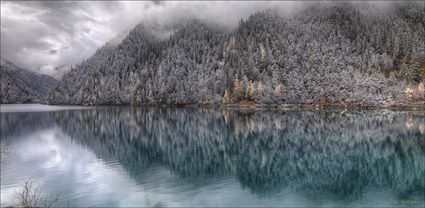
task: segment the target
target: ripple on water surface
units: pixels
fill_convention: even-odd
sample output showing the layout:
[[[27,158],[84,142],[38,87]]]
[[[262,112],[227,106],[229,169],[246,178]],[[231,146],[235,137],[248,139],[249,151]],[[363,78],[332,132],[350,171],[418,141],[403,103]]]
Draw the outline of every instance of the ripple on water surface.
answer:
[[[1,191],[2,205],[13,204],[15,193],[27,178],[36,178],[46,196],[61,193],[58,205],[85,206],[289,206],[358,206],[395,207],[404,206],[423,207],[425,190],[425,139],[425,113],[421,111],[315,111],[303,110],[240,112],[236,110],[227,110],[184,108],[105,107],[84,109],[60,107],[48,110],[22,113],[21,109],[29,106],[14,105],[5,112],[2,104],[1,127],[2,164],[1,169]],[[46,109],[45,105],[36,108]]]

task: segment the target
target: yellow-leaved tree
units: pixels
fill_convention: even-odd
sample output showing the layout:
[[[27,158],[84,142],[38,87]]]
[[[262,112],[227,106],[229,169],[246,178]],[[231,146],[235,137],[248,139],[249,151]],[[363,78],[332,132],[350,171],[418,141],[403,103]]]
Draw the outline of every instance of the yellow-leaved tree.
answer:
[[[229,103],[230,101],[230,96],[228,90],[226,89],[222,99],[222,103],[225,104]]]
[[[418,87],[418,91],[420,95],[420,96],[425,97],[425,90],[424,83],[422,82],[420,83],[419,83]]]
[[[254,83],[250,80],[248,84],[248,90],[247,88],[248,94],[248,98],[252,100],[254,99],[255,88]]]
[[[236,78],[234,80],[234,95],[238,96],[237,97],[237,99],[241,99],[243,96],[243,82],[237,78],[239,77],[237,75]]]

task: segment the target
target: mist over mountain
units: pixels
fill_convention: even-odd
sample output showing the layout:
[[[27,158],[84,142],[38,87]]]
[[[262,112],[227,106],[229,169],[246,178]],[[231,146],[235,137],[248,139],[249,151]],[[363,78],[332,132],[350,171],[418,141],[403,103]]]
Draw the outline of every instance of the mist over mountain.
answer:
[[[20,67],[9,61],[1,59],[0,71],[1,77],[1,88],[0,103],[4,104],[11,103],[28,103],[45,102],[49,92],[57,85],[58,81],[50,76],[39,74]]]
[[[244,102],[267,103],[363,102],[368,103],[387,103],[424,98],[425,56],[425,17],[424,2],[414,2],[395,5],[383,9],[371,4],[337,3],[308,7],[294,16],[283,16],[277,12],[268,10],[256,12],[245,20],[241,20],[237,27],[233,30],[196,19],[166,27],[140,23],[119,43],[107,43],[90,58],[75,66],[63,76],[57,87],[49,94],[50,104],[79,104],[88,105],[111,104],[211,104]]]

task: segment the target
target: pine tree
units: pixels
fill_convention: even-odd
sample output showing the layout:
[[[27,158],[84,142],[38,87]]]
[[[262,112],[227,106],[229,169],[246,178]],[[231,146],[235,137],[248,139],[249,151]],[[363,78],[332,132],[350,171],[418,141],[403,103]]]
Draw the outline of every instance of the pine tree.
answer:
[[[415,83],[418,83],[420,81],[419,72],[419,63],[416,61],[411,61],[411,64],[409,70],[409,80]]]
[[[404,62],[401,66],[400,73],[400,78],[406,82],[409,82],[410,81],[409,72],[409,68],[407,64],[405,63]]]

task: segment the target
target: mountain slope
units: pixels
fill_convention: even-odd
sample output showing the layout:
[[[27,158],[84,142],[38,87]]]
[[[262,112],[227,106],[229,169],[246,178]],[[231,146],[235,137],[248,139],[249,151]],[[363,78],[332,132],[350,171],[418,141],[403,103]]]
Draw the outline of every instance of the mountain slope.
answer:
[[[4,104],[11,103],[24,103],[41,102],[45,102],[47,96],[51,89],[57,85],[57,80],[51,77],[44,75],[35,73],[30,71],[26,69],[21,68],[10,62],[2,59],[0,67],[1,81],[1,88],[0,103]]]
[[[155,30],[141,24],[131,31],[121,43],[113,46],[105,45],[92,57],[76,67],[63,77],[58,86],[50,95],[49,102],[55,104],[172,104],[233,103],[244,101],[259,103],[307,103],[330,102],[363,102],[367,103],[394,102],[410,99],[424,98],[423,85],[425,74],[424,17],[423,2],[401,4],[385,11],[380,10],[369,4],[336,3],[307,8],[299,14],[289,18],[284,18],[271,11],[258,12],[239,24],[234,31],[229,32],[212,25],[194,21],[175,27],[168,38],[159,38]]]
[[[214,27],[210,27],[197,21],[193,21],[181,27],[176,31],[172,31],[171,38],[164,39],[156,34],[156,29],[141,24],[135,27],[121,43],[114,46],[107,44],[99,49],[94,56],[77,66],[69,72],[65,74],[57,88],[50,95],[49,103],[58,104],[70,103],[75,104],[116,104],[181,103],[195,103],[198,96],[204,95],[195,87],[201,77],[208,77],[207,73],[211,73],[210,69],[215,67],[218,62],[218,57],[221,52],[220,43],[224,41],[223,31]],[[181,80],[177,84],[176,80]]]

